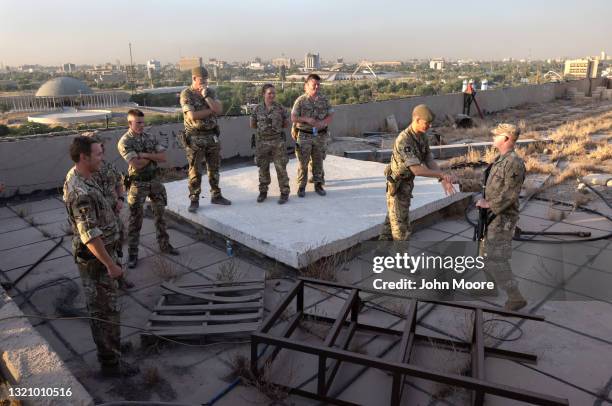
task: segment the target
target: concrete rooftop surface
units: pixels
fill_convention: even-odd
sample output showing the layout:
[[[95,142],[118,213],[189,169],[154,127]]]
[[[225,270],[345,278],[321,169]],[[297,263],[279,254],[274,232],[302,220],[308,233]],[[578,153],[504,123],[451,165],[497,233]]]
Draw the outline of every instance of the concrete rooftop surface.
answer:
[[[197,404],[206,403],[231,383],[232,362],[238,353],[248,356],[249,345],[246,341],[183,345],[173,344],[145,347],[140,344],[139,332],[162,293],[161,283],[170,278],[178,284],[199,283],[216,280],[220,270],[231,265],[243,278],[266,279],[265,308],[267,314],[279,301],[298,274],[283,269],[277,272],[246,251],[230,258],[218,246],[174,223],[170,230],[171,242],[182,252],[178,258],[158,254],[151,219],[145,219],[142,232],[140,260],[137,268],[128,272],[128,277],[137,284],[135,289],[121,293],[122,339],[133,342],[134,350],[126,357],[139,363],[142,373],[126,380],[103,379],[99,374],[94,345],[87,320],[48,320],[32,318],[31,322],[97,402],[117,400],[161,400]],[[579,251],[568,254],[566,276],[561,284],[517,272],[520,285],[525,291],[546,289],[550,295],[529,304],[528,311],[547,317],[545,322],[524,322],[520,339],[503,343],[502,347],[536,353],[540,357],[536,366],[495,359],[487,360],[488,379],[568,398],[573,405],[608,404],[612,382],[612,316],[609,289],[612,285],[612,244],[608,239],[582,245]],[[35,261],[52,248],[65,223],[63,205],[56,196],[0,209],[0,247],[3,279],[14,281]],[[9,292],[25,314],[57,317],[58,299],[70,296],[70,289],[75,290],[74,307],[83,309],[83,300],[78,276],[67,240]],[[573,213],[561,222],[552,222],[547,218],[548,203],[532,201],[528,204],[521,217],[520,226],[527,229],[587,230],[598,236],[612,231],[612,224],[601,219],[588,219],[581,213]],[[470,241],[472,227],[460,217],[450,217],[416,232],[412,239],[431,245],[435,241]],[[312,291],[306,298],[309,312],[331,315],[336,314],[346,293],[338,290]],[[459,328],[464,316],[433,309],[420,320],[419,329],[440,334]],[[386,385],[384,377],[363,374],[341,394],[344,399],[357,399],[364,404],[386,404],[386,395],[363,390],[360,380]],[[358,257],[338,266],[337,280],[365,284],[372,276],[365,261]],[[219,400],[218,404],[232,405],[266,401],[266,397],[252,387],[238,386]],[[406,396],[415,404],[435,404],[436,384],[411,380]],[[390,303],[391,312],[365,307],[363,316],[385,326],[393,326],[401,331],[402,321],[397,304]],[[294,364],[293,385],[310,378],[300,363],[308,361],[282,353],[286,362]],[[514,269],[521,269],[519,263],[532,255],[529,242],[517,244],[513,259]],[[390,343],[373,340],[361,350],[373,355]],[[586,279],[595,274],[601,282],[599,292],[592,290]],[[452,404],[466,395],[459,392],[439,404]],[[488,397],[488,404],[509,404],[501,398]],[[19,216],[24,209],[34,221],[33,226]],[[37,290],[30,289],[58,278],[66,278]],[[291,397],[288,403],[309,404],[305,399]],[[559,294],[570,296],[572,301],[555,300]],[[549,258],[552,268],[559,258]],[[301,335],[317,334],[299,330]],[[385,302],[378,304],[385,310]]]

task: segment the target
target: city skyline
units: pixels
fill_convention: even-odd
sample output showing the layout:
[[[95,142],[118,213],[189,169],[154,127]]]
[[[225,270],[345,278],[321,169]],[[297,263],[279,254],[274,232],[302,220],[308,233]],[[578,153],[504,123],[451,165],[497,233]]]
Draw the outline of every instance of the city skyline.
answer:
[[[158,1],[134,1],[127,7],[115,0],[105,2],[104,7],[68,0],[58,3],[20,2],[9,0],[3,3],[4,24],[0,25],[0,64],[11,66],[28,64],[59,65],[69,62],[81,65],[120,61],[125,64],[129,62],[128,42],[132,44],[134,64],[143,64],[151,58],[165,63],[176,63],[181,57],[202,56],[204,61],[213,58],[229,61],[246,61],[258,56],[268,60],[284,55],[300,61],[307,52],[319,53],[326,62],[342,56],[348,61],[426,59],[430,58],[500,60],[505,58],[524,59],[572,58],[598,54],[612,43],[612,37],[605,18],[612,12],[612,3],[599,0],[591,0],[588,7],[567,1],[533,3],[523,0],[514,2],[511,7],[492,7],[484,1],[471,1],[467,6],[444,0],[436,4],[435,15],[428,4],[407,4],[385,0],[376,3],[339,1],[330,4],[320,1],[297,1],[269,3],[246,1],[224,4],[182,0],[170,3]]]

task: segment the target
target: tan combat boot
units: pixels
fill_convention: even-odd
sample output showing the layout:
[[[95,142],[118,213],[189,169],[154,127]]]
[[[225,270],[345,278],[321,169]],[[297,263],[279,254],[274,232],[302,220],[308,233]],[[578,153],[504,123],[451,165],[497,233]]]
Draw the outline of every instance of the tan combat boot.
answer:
[[[527,305],[527,302],[517,287],[512,287],[507,290],[508,297],[504,306],[505,310],[516,311],[520,310]]]

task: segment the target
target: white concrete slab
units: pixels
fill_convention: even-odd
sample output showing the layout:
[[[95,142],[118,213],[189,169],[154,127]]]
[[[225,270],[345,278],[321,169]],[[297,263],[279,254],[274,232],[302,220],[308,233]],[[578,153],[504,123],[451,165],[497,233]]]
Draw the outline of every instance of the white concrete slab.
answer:
[[[288,204],[278,205],[276,201],[279,195],[278,186],[273,168],[271,168],[272,182],[267,200],[263,203],[255,203],[258,192],[258,176],[256,166],[224,171],[221,175],[221,186],[224,196],[232,200],[232,206],[210,205],[208,192],[201,202],[200,210],[194,214],[187,212],[188,202],[187,180],[167,183],[168,201],[168,210],[188,220],[203,226],[292,267],[301,268],[321,258],[341,251],[378,235],[386,214],[385,181],[383,174],[385,164],[355,160],[329,155],[325,162],[327,196],[321,197],[314,193],[312,185],[308,185],[305,199],[295,196],[295,181],[297,162],[293,158],[288,165],[288,172],[292,181],[292,192]],[[413,221],[464,198],[467,194],[459,193],[447,198],[436,179],[417,178],[411,210],[411,217]],[[203,178],[203,189],[207,190],[208,182]]]

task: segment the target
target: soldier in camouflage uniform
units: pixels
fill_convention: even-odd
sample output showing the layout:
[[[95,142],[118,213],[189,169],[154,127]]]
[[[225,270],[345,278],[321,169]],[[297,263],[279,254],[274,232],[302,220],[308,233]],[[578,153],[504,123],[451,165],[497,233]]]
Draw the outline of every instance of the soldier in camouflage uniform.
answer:
[[[329,138],[328,127],[332,120],[334,111],[326,97],[319,93],[320,77],[315,74],[309,74],[306,80],[305,87],[305,93],[296,99],[291,114],[291,119],[296,127],[296,156],[298,160],[298,172],[297,176],[299,197],[304,197],[307,180],[309,162],[312,158],[312,170],[315,192],[321,196],[327,195],[323,187],[324,181],[323,162],[325,158],[327,142]]]
[[[75,163],[66,176],[63,191],[63,196],[73,233],[73,250],[83,286],[88,310],[92,318],[90,322],[93,338],[97,348],[97,354],[104,376],[117,376],[132,375],[138,372],[137,368],[121,361],[120,328],[120,313],[117,301],[117,280],[123,273],[117,257],[117,248],[119,244],[119,230],[116,216],[109,202],[103,195],[104,191],[92,176],[101,166],[103,155],[101,144],[91,137],[78,136],[74,139],[70,149],[71,158]]]
[[[430,150],[426,133],[434,119],[434,114],[426,105],[422,104],[415,107],[412,114],[412,121],[409,127],[400,133],[395,140],[390,163],[385,170],[387,181],[387,189],[386,194],[388,212],[380,239],[384,240],[405,241],[409,239],[411,232],[409,216],[409,211],[415,176],[438,178],[446,194],[451,194],[455,192],[452,183],[454,179],[441,171],[434,160]]]
[[[156,230],[157,241],[161,252],[173,255],[178,255],[178,251],[170,245],[164,217],[165,206],[167,205],[167,197],[165,188],[159,179],[158,170],[158,163],[166,161],[165,147],[161,145],[156,138],[144,132],[144,113],[137,109],[133,109],[128,112],[129,130],[121,138],[118,143],[118,151],[128,164],[128,174],[130,185],[128,192],[128,203],[130,210],[130,215],[128,229],[128,267],[133,268],[137,265],[138,257],[138,243],[143,220],[144,203],[147,197],[151,200]]]
[[[259,195],[256,202],[262,202],[267,198],[268,187],[271,182],[270,173],[270,163],[273,162],[276,169],[280,192],[279,205],[287,202],[290,190],[289,185],[289,180],[286,169],[288,160],[283,128],[288,128],[289,117],[284,107],[274,101],[276,93],[273,85],[267,84],[262,87],[262,94],[264,98],[264,102],[257,105],[250,118],[250,127],[257,130],[256,137],[256,162],[259,168]]]
[[[120,215],[125,199],[125,192],[123,180],[123,174],[117,169],[113,163],[103,159],[100,169],[92,174],[93,180],[102,188],[104,197],[106,198],[116,215],[119,229],[119,244],[117,254],[119,258],[123,258],[123,251],[122,247],[124,242],[124,224]],[[130,289],[135,286],[124,275],[118,279],[119,286]],[[84,134],[83,135],[94,137],[99,142],[102,147],[103,153],[105,152],[104,144],[100,138],[94,133]]]
[[[201,191],[202,166],[206,165],[210,188],[212,204],[231,205],[230,201],[222,196],[219,181],[220,154],[219,129],[217,125],[216,116],[222,113],[222,104],[216,97],[214,90],[208,87],[208,71],[202,67],[197,67],[192,70],[192,85],[188,88],[183,90],[180,95],[180,102],[184,116],[184,121],[186,140],[186,156],[189,167],[188,174],[189,196],[191,203],[189,207],[189,212],[196,212],[199,207],[199,202]]]
[[[488,209],[494,216],[487,227],[487,233],[481,247],[481,255],[486,256],[485,269],[488,273],[493,275],[498,285],[506,291],[508,297],[504,307],[508,310],[518,310],[528,304],[518,289],[518,285],[513,276],[510,263],[512,252],[512,241],[515,229],[519,219],[519,196],[526,172],[524,163],[514,150],[515,143],[519,136],[520,131],[514,124],[501,123],[492,132],[494,137],[493,144],[500,154],[489,168],[482,199],[477,200],[476,207]],[[482,183],[471,180],[461,180],[460,185],[461,191],[482,191]]]

